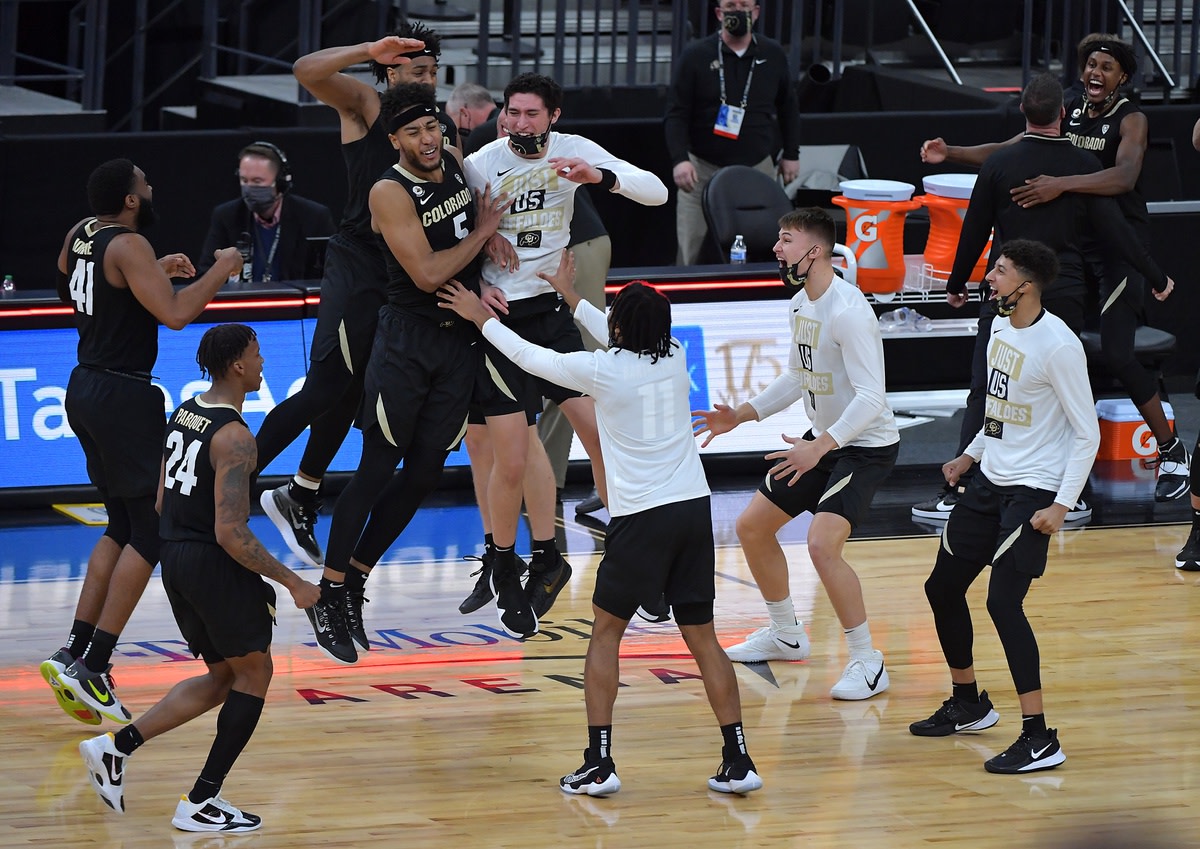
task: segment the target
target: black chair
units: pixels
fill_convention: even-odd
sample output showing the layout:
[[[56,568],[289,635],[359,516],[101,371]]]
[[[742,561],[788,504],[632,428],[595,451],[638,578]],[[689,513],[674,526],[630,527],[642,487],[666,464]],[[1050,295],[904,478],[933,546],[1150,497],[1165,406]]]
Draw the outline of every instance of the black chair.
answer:
[[[793,209],[793,205],[778,180],[748,166],[735,165],[719,169],[706,185],[702,197],[702,206],[708,229],[708,235],[700,260],[715,263],[728,262],[728,253],[736,235],[742,234],[746,243],[748,262],[768,262],[774,259],[773,248],[778,239],[778,222],[780,217]]]
[[[1159,393],[1162,400],[1167,400],[1167,393],[1162,372],[1163,363],[1176,351],[1176,337],[1169,332],[1143,325],[1138,327],[1135,332],[1134,351],[1136,359],[1155,376],[1159,385]],[[1103,366],[1100,336],[1098,331],[1085,330],[1079,335],[1086,354],[1094,391],[1098,394],[1110,391],[1115,380]]]

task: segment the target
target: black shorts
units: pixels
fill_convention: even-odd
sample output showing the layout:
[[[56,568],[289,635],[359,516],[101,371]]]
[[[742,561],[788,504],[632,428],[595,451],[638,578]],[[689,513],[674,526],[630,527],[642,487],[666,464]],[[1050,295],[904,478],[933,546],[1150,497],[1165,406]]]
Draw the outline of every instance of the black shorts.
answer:
[[[145,380],[77,366],[71,373],[65,398],[68,423],[78,438],[85,455],[88,477],[105,498],[156,497],[159,479],[166,425],[165,400],[162,390]]]
[[[664,595],[671,606],[707,605],[710,621],[715,592],[715,559],[710,496],[658,506],[638,513],[611,518],[606,537],[605,552],[597,570],[593,604],[622,620],[631,619],[641,602]],[[680,624],[705,624],[701,622],[681,622]]]
[[[1056,492],[1023,486],[1001,486],[990,481],[981,471],[971,476],[966,489],[953,509],[942,535],[941,545],[951,554],[977,564],[991,564],[993,568],[1009,568],[1039,578],[1045,571],[1050,536],[1032,528],[1029,521],[1034,513],[1051,505],[1055,501]]]
[[[846,519],[853,528],[858,526],[867,514],[876,490],[891,472],[897,459],[899,442],[887,446],[875,447],[848,446],[828,452],[791,487],[786,478],[775,481],[768,472],[758,490],[773,504],[793,518],[806,511],[814,513],[833,513]],[[811,441],[814,435],[809,431],[804,438]]]
[[[474,392],[478,372],[480,336],[474,325],[461,319],[449,318],[439,323],[389,307],[382,311],[373,349],[366,373],[364,403],[361,415],[363,430],[378,426],[387,442],[406,451],[412,448],[448,452],[454,449],[465,434],[468,407]]]
[[[381,307],[386,303],[387,272],[382,252],[377,246],[368,246],[338,234],[330,239],[327,249],[317,321],[312,338],[310,360],[317,363],[334,354],[351,374],[363,374],[369,358]]]
[[[505,415],[524,411],[531,425],[543,409],[543,397],[558,403],[581,396],[579,392],[562,387],[527,373],[484,340],[485,367],[490,396],[479,400],[478,411],[484,416]],[[504,325],[529,342],[562,354],[585,350],[580,332],[569,309],[556,294],[547,294],[510,303],[510,314],[503,319]]]
[[[162,581],[177,624],[192,654],[210,664],[232,657],[241,657],[252,652],[264,652],[270,647],[276,611],[276,594],[274,588],[259,575],[242,566],[217,545],[198,541],[163,541],[161,555]]]

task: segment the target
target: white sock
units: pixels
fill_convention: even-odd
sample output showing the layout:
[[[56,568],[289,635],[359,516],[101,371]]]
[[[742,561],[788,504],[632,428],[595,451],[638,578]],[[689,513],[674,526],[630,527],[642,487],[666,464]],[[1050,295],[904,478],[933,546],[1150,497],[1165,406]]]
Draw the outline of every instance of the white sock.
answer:
[[[321,481],[312,481],[305,478],[298,474],[293,476],[293,482],[299,487],[312,491],[318,491]]]
[[[861,657],[869,655],[874,651],[868,620],[859,625],[844,631],[846,637],[849,654],[851,658]]]
[[[792,600],[789,596],[782,600],[773,602],[769,600],[765,602],[771,621],[771,626],[776,629],[798,625],[798,620],[796,616]]]

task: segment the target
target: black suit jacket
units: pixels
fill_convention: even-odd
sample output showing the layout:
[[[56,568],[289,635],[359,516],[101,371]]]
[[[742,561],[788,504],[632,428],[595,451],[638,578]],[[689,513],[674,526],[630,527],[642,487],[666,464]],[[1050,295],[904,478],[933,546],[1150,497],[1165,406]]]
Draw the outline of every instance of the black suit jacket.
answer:
[[[280,280],[301,280],[305,276],[308,247],[307,237],[327,237],[336,232],[332,216],[327,206],[289,192],[284,196],[280,222],[282,229],[277,254],[280,260]],[[252,214],[240,198],[216,206],[213,210],[209,229],[200,255],[195,262],[198,277],[215,263],[214,252],[219,249],[237,245],[244,232],[253,235]]]

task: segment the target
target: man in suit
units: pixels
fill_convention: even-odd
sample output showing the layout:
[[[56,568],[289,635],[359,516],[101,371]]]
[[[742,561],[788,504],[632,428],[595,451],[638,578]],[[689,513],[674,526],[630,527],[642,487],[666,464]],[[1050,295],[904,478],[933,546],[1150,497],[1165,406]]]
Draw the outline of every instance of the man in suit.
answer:
[[[242,281],[274,281],[304,279],[307,271],[308,248],[307,239],[311,237],[329,237],[335,230],[329,207],[292,193],[292,176],[286,155],[280,148],[268,142],[258,141],[243,148],[238,157],[238,176],[241,188],[241,198],[217,205],[213,210],[199,273],[206,271],[205,263],[212,264],[213,246],[236,244],[243,254]]]

